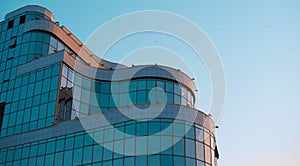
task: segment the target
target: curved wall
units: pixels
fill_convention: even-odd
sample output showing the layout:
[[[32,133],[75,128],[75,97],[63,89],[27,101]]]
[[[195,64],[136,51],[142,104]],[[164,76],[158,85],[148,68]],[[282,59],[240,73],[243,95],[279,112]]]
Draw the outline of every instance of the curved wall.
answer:
[[[1,96],[0,104],[5,103],[4,116],[4,124],[1,129],[0,148],[0,165],[90,165],[113,166],[126,165],[156,165],[216,166],[217,153],[214,132],[214,123],[211,118],[199,110],[194,109],[195,95],[195,86],[191,78],[178,70],[164,66],[150,65],[129,67],[100,59],[84,46],[70,31],[54,22],[52,13],[43,7],[29,5],[7,14],[4,21],[0,24],[1,36],[0,40],[1,56],[0,74]],[[25,22],[20,20],[26,14]],[[124,115],[133,115],[136,119]],[[138,112],[132,113],[136,108]],[[152,119],[153,114],[157,115]]]

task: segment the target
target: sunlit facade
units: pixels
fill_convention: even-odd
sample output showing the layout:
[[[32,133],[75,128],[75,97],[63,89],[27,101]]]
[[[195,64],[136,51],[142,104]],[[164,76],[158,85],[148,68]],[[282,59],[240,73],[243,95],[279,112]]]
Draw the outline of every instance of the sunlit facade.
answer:
[[[219,155],[215,143],[214,124],[210,117],[195,108],[195,87],[192,79],[178,70],[167,67],[155,65],[129,67],[101,59],[95,55],[85,46],[65,27],[54,21],[54,17],[50,11],[40,6],[29,5],[8,13],[0,24],[0,129],[1,133],[0,142],[0,165],[64,165],[135,166],[147,165],[202,166],[217,166],[216,161]],[[154,118],[149,118],[152,110],[143,112],[139,119],[131,119],[121,113],[135,109],[144,110],[142,109],[163,110]],[[112,78],[115,71],[119,73],[120,77]],[[99,121],[99,115],[108,122]],[[133,75],[129,77],[132,71],[138,71]]]

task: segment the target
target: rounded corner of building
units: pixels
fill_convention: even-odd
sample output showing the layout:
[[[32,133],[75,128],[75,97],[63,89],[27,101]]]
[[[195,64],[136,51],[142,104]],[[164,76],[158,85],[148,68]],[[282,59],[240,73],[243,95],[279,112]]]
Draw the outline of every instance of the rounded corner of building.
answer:
[[[44,7],[37,5],[27,5],[25,6],[24,6],[13,11],[5,15],[4,19],[6,19],[4,20],[10,19],[18,15],[20,15],[27,12],[35,12],[41,14],[42,14],[48,18],[52,21],[54,21],[54,17],[51,11]]]

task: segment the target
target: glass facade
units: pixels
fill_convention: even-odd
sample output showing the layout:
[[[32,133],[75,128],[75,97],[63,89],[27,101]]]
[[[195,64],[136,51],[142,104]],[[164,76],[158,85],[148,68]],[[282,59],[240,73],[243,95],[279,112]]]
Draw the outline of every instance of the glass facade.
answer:
[[[21,133],[53,125],[55,112],[57,95],[58,91],[57,90],[59,83],[60,64],[56,64],[51,66],[45,67],[35,71],[18,76],[8,82],[4,83],[2,87],[2,98],[6,99],[4,111],[4,114],[1,131],[1,137],[7,136],[15,134]]]
[[[104,112],[112,110],[116,110],[123,107],[154,104],[172,104],[185,106],[193,108],[194,106],[194,98],[192,92],[185,86],[175,82],[161,78],[137,78],[130,80],[109,82],[92,79],[81,75],[75,72],[63,63],[60,88],[59,111],[57,118],[57,122],[73,119],[79,114],[82,117],[96,113],[100,111]]]
[[[216,166],[218,155],[214,133],[204,119],[208,116],[194,108],[195,98],[193,91],[193,84],[186,83],[192,80],[186,76],[184,81],[176,81],[164,75],[141,76],[115,81],[107,79],[94,78],[74,69],[74,62],[78,62],[87,68],[91,68],[90,63],[86,61],[86,55],[80,53],[79,49],[82,45],[68,43],[66,39],[70,34],[51,20],[50,12],[40,12],[47,9],[36,6],[26,6],[0,23],[0,138],[0,165],[52,165],[67,165],[134,166],[146,165],[197,166]],[[198,121],[192,121],[187,117],[183,119],[176,119],[168,116],[164,117],[133,119],[127,119],[103,126],[95,126],[86,130],[79,125],[81,118],[95,117],[100,111],[104,115],[117,116],[117,112],[124,108],[129,109],[136,107],[147,107],[151,105],[162,106],[172,106],[172,109],[184,107],[186,111],[197,112],[199,116]],[[58,26],[58,33],[37,28],[33,30],[26,30],[26,25],[39,20],[46,22],[53,26]],[[173,145],[165,148],[167,143]],[[68,41],[75,41],[74,37]],[[58,55],[63,56],[60,60]],[[40,26],[34,24],[30,26]]]
[[[173,124],[171,119],[155,119],[155,120],[144,122],[139,122],[129,121],[115,124],[114,126],[106,126],[82,132],[78,132],[70,134],[29,143],[14,147],[9,147],[1,150],[0,155],[0,164],[5,165],[92,165],[112,165],[116,166],[123,165],[137,166],[144,165],[154,166],[158,165],[177,166],[206,166],[215,165],[215,158],[213,157],[215,152],[215,138],[213,133],[199,125],[177,120]],[[161,134],[154,137],[156,143],[152,144],[146,140],[140,141],[137,136],[150,135],[157,131],[162,130],[171,124],[172,132]],[[173,146],[156,154],[147,154],[153,149],[160,149],[162,144],[166,141],[176,141]],[[111,151],[105,147],[123,148],[124,154],[133,154],[128,156]],[[128,136],[117,134],[113,132],[113,127],[129,135]],[[182,139],[180,135],[184,134],[184,129],[189,129]],[[96,142],[94,137],[97,137]]]

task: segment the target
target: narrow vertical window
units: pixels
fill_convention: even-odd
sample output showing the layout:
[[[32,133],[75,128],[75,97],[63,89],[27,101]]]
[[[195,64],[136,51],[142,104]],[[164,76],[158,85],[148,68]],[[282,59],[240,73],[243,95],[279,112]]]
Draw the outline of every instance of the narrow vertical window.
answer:
[[[9,29],[13,27],[14,21],[15,20],[11,20],[8,22],[8,26],[7,29]]]
[[[2,125],[4,114],[5,103],[0,103],[0,132],[2,128]]]
[[[19,25],[20,24],[21,24],[25,23],[26,17],[26,15],[24,15],[20,17]]]

